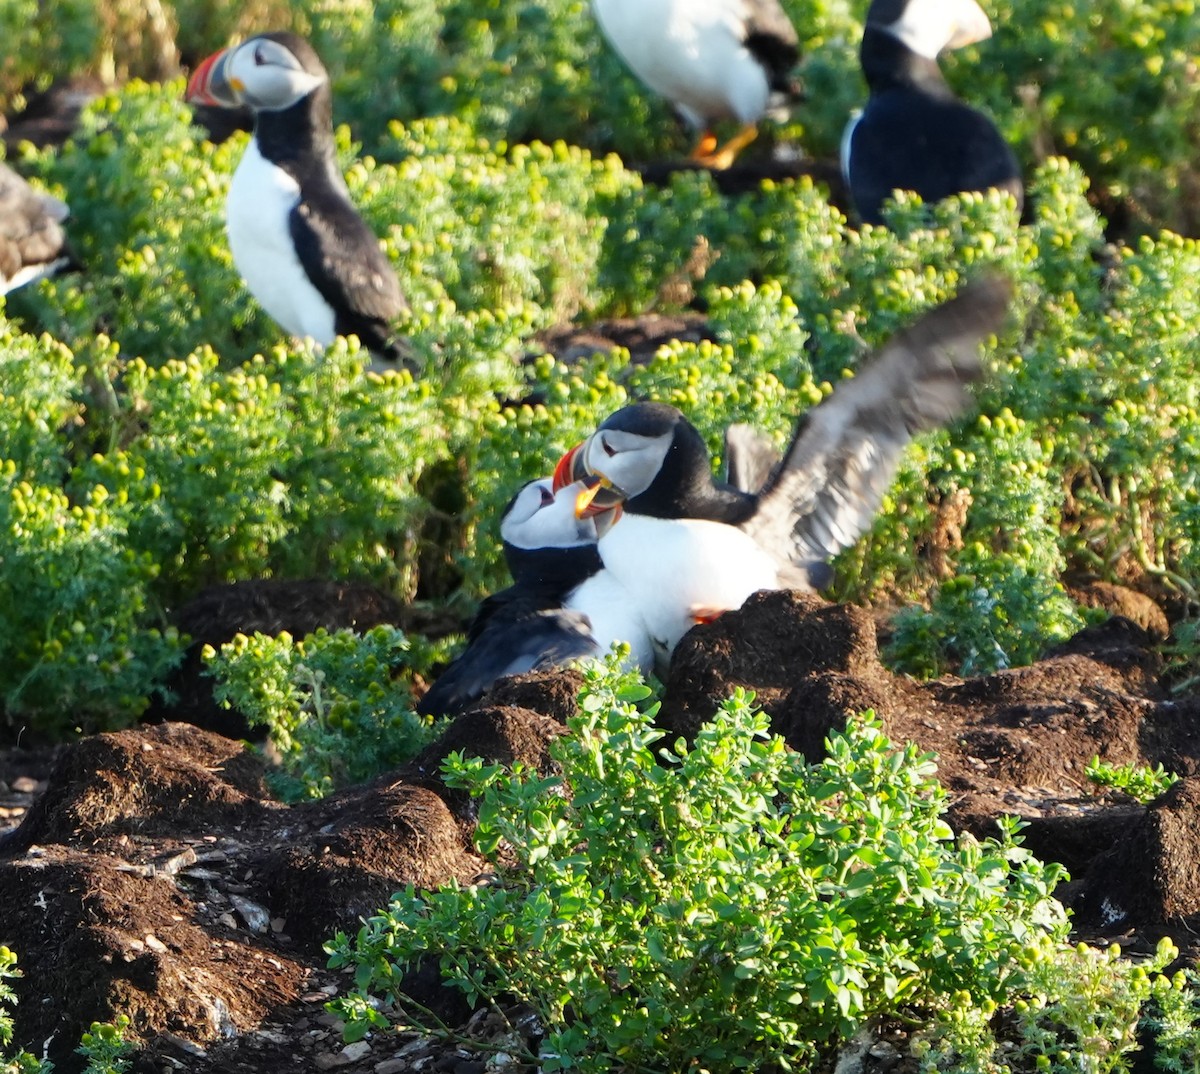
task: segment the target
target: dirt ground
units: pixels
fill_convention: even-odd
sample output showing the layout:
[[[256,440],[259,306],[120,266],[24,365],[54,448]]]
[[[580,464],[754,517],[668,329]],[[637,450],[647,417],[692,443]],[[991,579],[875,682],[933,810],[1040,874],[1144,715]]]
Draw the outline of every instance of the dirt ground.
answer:
[[[546,765],[547,747],[572,709],[578,678],[565,672],[504,681],[413,763],[374,784],[291,808],[273,801],[264,789],[262,761],[241,742],[178,720],[90,738],[65,748],[0,752],[0,939],[20,955],[20,1042],[70,1071],[78,1067],[71,1051],[89,1022],[127,1013],[144,1048],[138,1071],[342,1070],[356,1074],[420,1071],[483,1072],[489,1044],[444,1046],[415,1036],[379,1037],[347,1047],[323,1004],[346,980],[326,969],[320,943],[337,930],[352,930],[403,885],[475,880],[487,867],[471,847],[471,802],[441,786],[438,761],[451,749],[467,748],[490,760]],[[995,834],[994,817],[1014,813],[1029,821],[1025,842],[1040,857],[1065,863],[1073,878],[1061,891],[1081,937],[1146,952],[1166,932],[1193,965],[1200,953],[1200,698],[1173,699],[1163,687],[1152,632],[1121,616],[1089,629],[1034,666],[965,681],[949,678],[923,684],[894,675],[879,663],[874,620],[867,611],[790,593],[771,593],[687,635],[676,652],[659,721],[672,732],[690,734],[734,685],[752,687],[788,743],[811,758],[848,713],[873,707],[893,739],[914,741],[939,755],[940,778],[952,794],[951,823],[980,835]],[[208,594],[192,611],[209,641],[247,626],[366,625],[395,610],[378,596],[345,587],[253,584]],[[1083,768],[1094,755],[1116,763],[1162,764],[1185,778],[1149,807],[1093,792]],[[485,1042],[509,1030],[490,1015],[476,1015],[429,980],[425,999]],[[1123,608],[1161,629],[1153,608],[1130,593]],[[183,692],[190,718],[203,718],[195,681]]]

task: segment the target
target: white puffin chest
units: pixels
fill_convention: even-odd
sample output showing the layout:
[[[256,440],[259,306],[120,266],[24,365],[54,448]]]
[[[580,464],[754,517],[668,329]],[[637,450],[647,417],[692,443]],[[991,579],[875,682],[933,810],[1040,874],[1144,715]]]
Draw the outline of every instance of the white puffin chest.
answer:
[[[663,520],[627,513],[599,542],[598,549],[606,568],[628,592],[657,647],[668,656],[685,633],[699,621],[736,608],[757,590],[779,588],[777,563],[737,527],[704,520]]]
[[[602,653],[606,653],[614,642],[625,642],[630,648],[627,666],[639,668],[644,674],[653,671],[655,666],[655,651],[639,609],[625,588],[610,571],[602,570],[590,577],[573,591],[564,603],[566,608],[583,613],[588,617],[592,636]]]
[[[761,65],[744,44],[746,12],[743,0],[593,0],[594,12],[604,34],[632,71],[650,88],[674,103],[693,126],[701,129],[707,121],[732,117],[745,124],[757,121],[766,109],[770,94],[768,78]]]
[[[335,337],[335,313],[309,278],[297,254],[290,230],[290,214],[300,200],[300,187],[288,173],[263,157],[255,140],[251,141],[232,179],[227,202],[227,233],[234,262],[253,296],[286,332],[298,337],[308,336],[321,345],[328,345]]]

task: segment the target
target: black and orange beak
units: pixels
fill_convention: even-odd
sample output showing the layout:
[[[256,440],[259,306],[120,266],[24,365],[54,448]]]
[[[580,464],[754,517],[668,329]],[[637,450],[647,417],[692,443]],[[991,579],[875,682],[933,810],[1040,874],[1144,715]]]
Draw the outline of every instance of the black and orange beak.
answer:
[[[238,79],[228,77],[227,68],[234,49],[227,48],[214,53],[202,61],[192,74],[184,98],[187,103],[221,107],[238,107],[242,103],[240,93],[243,87]]]
[[[584,476],[575,472],[577,461],[582,469],[582,455],[581,450],[588,441],[585,440],[568,451],[561,457],[554,469],[552,479],[552,488],[555,493]]]
[[[582,487],[575,500],[575,514],[577,518],[593,517],[614,508],[614,504],[610,502],[597,504],[596,499],[599,494],[611,486],[607,480],[597,475],[588,475],[580,480]]]

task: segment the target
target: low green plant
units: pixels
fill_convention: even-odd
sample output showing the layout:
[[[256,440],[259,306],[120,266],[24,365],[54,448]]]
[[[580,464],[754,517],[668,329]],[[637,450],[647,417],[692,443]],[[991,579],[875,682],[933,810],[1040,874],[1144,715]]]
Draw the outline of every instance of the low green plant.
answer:
[[[1125,764],[1117,765],[1094,756],[1085,769],[1086,776],[1099,787],[1119,790],[1140,803],[1146,804],[1156,799],[1180,779],[1178,775],[1165,769],[1161,763],[1152,768],[1144,765]]]
[[[23,975],[16,966],[17,956],[6,946],[0,945],[0,1074],[48,1074],[49,1065],[24,1050],[12,1055],[7,1055],[7,1050],[12,1041],[14,1029],[13,1017],[9,1007],[16,1004],[16,994],[8,982]]]
[[[1005,1074],[1010,1071],[1029,1071],[1041,1074],[1108,1074],[1146,1068],[1134,1054],[1145,1048],[1154,1069],[1195,1074],[1200,1057],[1197,1047],[1200,1008],[1194,979],[1181,972],[1169,977],[1162,972],[1180,953],[1169,939],[1162,939],[1151,958],[1137,962],[1123,956],[1118,945],[1100,951],[1081,943],[1073,946],[1045,944],[1028,952],[1024,963],[1025,989],[1000,1016],[990,1004],[940,1010],[931,1024],[915,1033],[910,1048],[923,1074],[953,1071],[962,1074]]]
[[[120,1014],[113,1023],[93,1022],[88,1032],[83,1033],[77,1053],[86,1058],[87,1066],[84,1074],[125,1074],[129,1069],[134,1045],[126,1040],[124,1035],[130,1024],[130,1018]]]
[[[536,1009],[547,1032],[538,1061],[542,1069],[592,1071],[735,1070],[748,1060],[798,1070],[872,1014],[969,1002],[999,1004],[1023,992],[1030,953],[1065,936],[1065,914],[1050,894],[1063,871],[1038,862],[1019,847],[1012,822],[996,841],[956,840],[942,818],[947,795],[932,778],[934,764],[912,746],[895,750],[869,714],[830,739],[828,757],[813,765],[784,748],[746,692],[737,691],[689,746],[657,749],[662,733],[651,725],[655,706],[638,711],[647,689],[636,680],[595,666],[586,672],[579,713],[552,749],[561,773],[545,777],[454,755],[445,763],[446,780],[479,796],[477,843],[499,876],[495,885],[401,892],[352,939],[340,933],[327,947],[334,967],[354,966],[356,989],[334,1004],[352,1037],[388,1025],[375,997],[394,1002],[402,1017],[430,1029],[430,1023],[404,994],[404,973],[427,959],[474,1004],[514,996]]]
[[[282,760],[274,779],[276,789],[286,801],[321,797],[344,785],[364,781],[408,760],[434,739],[441,729],[438,723],[413,711],[409,680],[414,669],[426,672],[440,652],[432,646],[412,643],[401,631],[389,626],[378,626],[361,635],[347,629],[330,633],[322,629],[296,642],[287,632],[273,638],[262,634],[240,635],[217,651],[206,645],[202,655],[216,681],[214,696],[218,702],[241,712],[252,725],[263,727]]]

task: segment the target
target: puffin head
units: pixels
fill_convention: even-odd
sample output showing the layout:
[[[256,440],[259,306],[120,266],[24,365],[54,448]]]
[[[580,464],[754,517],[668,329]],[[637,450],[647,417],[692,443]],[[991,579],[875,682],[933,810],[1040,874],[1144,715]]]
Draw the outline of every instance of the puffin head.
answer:
[[[622,408],[603,422],[592,435],[563,456],[556,468],[554,477],[555,487],[560,488],[570,481],[590,477],[600,479],[598,484],[585,510],[604,510],[623,500],[632,500],[650,491],[658,484],[670,485],[669,493],[698,481],[712,483],[707,449],[699,433],[677,408],[662,403],[640,402]]]
[[[992,28],[988,17],[976,0],[873,0],[867,13],[866,26],[886,33],[898,39],[911,51],[929,60],[935,60],[943,50],[955,49],[981,41],[991,36]]]
[[[500,530],[502,540],[512,547],[529,551],[546,548],[567,548],[595,544],[620,517],[621,509],[618,503],[593,511],[587,509],[593,498],[593,490],[599,486],[599,479],[593,477],[569,482],[560,489],[554,489],[552,479],[544,478],[527,483],[508,504],[501,517]]]
[[[312,46],[303,38],[291,32],[281,31],[261,34],[240,44],[217,52],[202,61],[191,76],[185,96],[187,103],[230,108],[245,106],[254,111],[281,111],[291,107],[328,81],[328,74]]]

